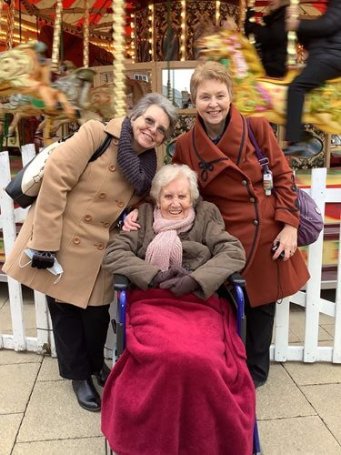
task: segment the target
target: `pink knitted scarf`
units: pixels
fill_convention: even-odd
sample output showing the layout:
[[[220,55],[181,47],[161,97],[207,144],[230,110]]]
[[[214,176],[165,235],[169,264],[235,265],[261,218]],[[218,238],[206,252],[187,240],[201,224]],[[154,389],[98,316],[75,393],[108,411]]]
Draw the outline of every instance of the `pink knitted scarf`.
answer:
[[[145,260],[150,263],[158,267],[163,271],[167,270],[172,265],[182,266],[182,244],[177,234],[190,230],[193,225],[195,214],[195,210],[191,207],[188,214],[184,219],[174,220],[169,220],[162,217],[160,209],[156,208],[154,210],[154,216],[153,229],[156,234],[156,236],[149,245],[146,252]]]

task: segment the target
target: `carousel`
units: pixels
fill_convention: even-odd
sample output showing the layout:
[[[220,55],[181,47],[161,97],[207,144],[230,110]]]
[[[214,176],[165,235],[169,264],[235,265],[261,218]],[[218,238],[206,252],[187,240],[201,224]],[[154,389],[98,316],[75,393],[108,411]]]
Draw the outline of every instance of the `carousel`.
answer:
[[[254,8],[256,21],[261,22],[268,2],[264,0],[136,0],[0,0],[0,93],[1,147],[16,154],[23,144],[35,143],[37,149],[76,130],[86,120],[93,118],[105,121],[115,116],[124,115],[139,98],[149,91],[157,91],[168,97],[179,108],[179,120],[174,138],[191,127],[195,114],[189,95],[189,80],[199,58],[218,60],[227,65],[234,81],[234,103],[245,116],[264,116],[277,127],[278,141],[282,141],[286,115],[285,106],[288,84],[304,63],[304,49],[296,41],[296,36],[290,32],[288,48],[290,72],[284,79],[272,79],[267,77],[254,43],[243,35],[246,8]],[[306,103],[304,118],[306,130],[320,139],[323,146],[322,152],[312,158],[291,158],[291,166],[297,170],[297,182],[303,186],[310,186],[311,167],[328,167],[328,186],[341,187],[341,78],[330,81],[310,94]],[[324,264],[335,272],[339,240],[340,202],[326,206],[326,223],[331,227],[325,230],[326,243]],[[292,4],[299,4],[301,16],[313,19],[325,10],[325,1],[305,1],[291,0]],[[167,150],[171,150],[171,144],[159,152],[167,159]]]

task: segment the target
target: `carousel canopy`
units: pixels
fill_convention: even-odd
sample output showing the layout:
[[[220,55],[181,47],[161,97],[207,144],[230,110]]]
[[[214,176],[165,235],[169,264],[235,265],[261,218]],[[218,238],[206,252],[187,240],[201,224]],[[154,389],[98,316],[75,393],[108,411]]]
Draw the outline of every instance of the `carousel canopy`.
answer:
[[[8,41],[7,31],[9,22],[9,14],[14,14],[13,46],[23,41],[38,39],[41,28],[46,25],[53,27],[55,23],[56,0],[0,0],[1,9],[0,28],[0,49],[5,49]],[[95,45],[102,41],[110,42],[112,38],[112,11],[113,0],[88,0],[89,12],[89,33],[90,39]],[[62,27],[63,31],[82,37],[86,0],[63,0],[63,8]],[[133,16],[136,11],[146,8],[151,4],[169,3],[172,9],[177,0],[125,0],[125,9],[126,35],[130,36]],[[311,1],[301,0],[300,7],[303,15],[314,16],[324,11],[327,0]],[[255,7],[261,13],[268,4],[268,0],[255,0]],[[244,6],[249,2],[245,0],[225,0],[229,4]],[[14,8],[10,7],[11,3]]]

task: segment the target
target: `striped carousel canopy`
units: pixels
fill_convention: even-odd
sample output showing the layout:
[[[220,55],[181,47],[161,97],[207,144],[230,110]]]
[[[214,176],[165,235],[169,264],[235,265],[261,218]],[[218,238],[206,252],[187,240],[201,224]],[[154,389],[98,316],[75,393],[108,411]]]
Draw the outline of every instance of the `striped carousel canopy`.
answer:
[[[9,22],[8,16],[11,2],[14,2],[14,15],[15,19],[14,34],[14,45],[21,41],[34,40],[38,38],[40,29],[45,25],[54,26],[55,22],[56,0],[0,0],[1,9],[0,28],[0,47],[6,47],[6,29]],[[102,40],[111,41],[112,33],[112,10],[113,0],[88,0],[89,12],[89,32],[90,40]],[[63,0],[63,22],[62,27],[64,31],[81,36],[85,13],[86,0]],[[131,15],[137,10],[145,7],[152,3],[160,3],[175,2],[170,0],[125,0],[126,25],[125,30],[127,37],[131,32],[130,26],[132,19]],[[311,1],[301,0],[300,7],[302,15],[307,16],[315,16],[322,13],[325,9],[328,0]],[[238,0],[227,0],[227,3],[245,5],[254,3],[258,14],[261,16],[268,3],[268,0],[255,0],[255,2]]]

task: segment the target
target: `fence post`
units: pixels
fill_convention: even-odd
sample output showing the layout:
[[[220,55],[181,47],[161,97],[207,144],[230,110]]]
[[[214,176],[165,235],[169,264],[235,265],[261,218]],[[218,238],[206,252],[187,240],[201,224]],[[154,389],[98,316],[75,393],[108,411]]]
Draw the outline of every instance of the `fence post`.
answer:
[[[0,200],[4,247],[5,255],[7,255],[12,248],[16,238],[16,231],[14,209],[14,205],[12,200],[3,189],[9,182],[11,178],[9,156],[7,151],[0,153],[0,179],[1,193]],[[21,285],[16,281],[8,277],[8,286],[13,335],[13,346],[6,345],[5,341],[6,337],[3,336],[4,343],[4,347],[11,348],[17,351],[26,350],[25,330],[23,312],[23,299]]]
[[[338,265],[338,269],[336,291],[335,316],[334,344],[333,353],[333,363],[341,363],[341,249],[339,246]],[[339,242],[341,247],[341,218],[340,221]]]
[[[304,351],[304,362],[315,362],[317,359],[320,303],[322,268],[323,244],[323,230],[317,241],[309,247],[308,254],[308,266],[311,276],[306,287],[306,311],[305,328]],[[320,209],[321,213],[325,214],[326,184],[327,168],[320,168],[318,169],[312,169],[312,176],[311,195]]]

